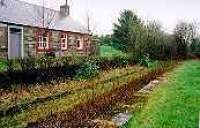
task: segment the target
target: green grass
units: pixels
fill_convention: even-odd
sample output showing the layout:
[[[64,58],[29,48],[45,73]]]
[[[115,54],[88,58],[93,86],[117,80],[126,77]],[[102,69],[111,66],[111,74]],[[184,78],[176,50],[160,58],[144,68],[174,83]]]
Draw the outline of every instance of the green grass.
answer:
[[[182,66],[178,68],[174,71],[168,74],[168,82],[164,83],[152,93],[149,100],[145,106],[140,112],[136,112],[133,119],[131,119],[125,127],[128,128],[197,128],[199,123],[200,103],[200,61],[194,60],[190,61],[184,62]]]
[[[103,45],[104,46],[100,46],[100,56],[104,57],[108,57],[121,56],[125,56],[125,53],[122,52],[116,49],[111,46]]]

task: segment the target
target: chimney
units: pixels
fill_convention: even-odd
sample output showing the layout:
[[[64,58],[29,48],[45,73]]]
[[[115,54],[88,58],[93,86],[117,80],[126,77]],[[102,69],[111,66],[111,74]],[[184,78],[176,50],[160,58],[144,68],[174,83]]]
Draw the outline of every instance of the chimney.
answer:
[[[60,6],[60,11],[61,15],[65,16],[69,16],[70,14],[70,8],[68,4],[68,0],[66,0],[66,1],[65,5]]]

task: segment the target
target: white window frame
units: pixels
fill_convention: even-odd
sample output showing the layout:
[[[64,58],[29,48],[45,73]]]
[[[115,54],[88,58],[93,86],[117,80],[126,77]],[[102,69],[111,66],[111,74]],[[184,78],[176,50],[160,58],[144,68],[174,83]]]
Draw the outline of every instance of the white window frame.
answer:
[[[68,35],[65,33],[63,33],[61,34],[66,36],[60,38],[61,51],[62,50],[67,50],[68,48]],[[64,44],[65,47],[63,47]]]
[[[49,35],[48,32],[46,36],[38,35],[38,43],[37,46],[38,44],[37,49],[40,50],[48,50],[50,48],[49,43]],[[46,41],[43,40],[46,39]],[[43,45],[47,44],[46,45],[46,46]]]
[[[83,43],[84,45],[83,38],[84,37],[80,37],[78,38],[76,43],[78,43],[79,40],[79,47],[77,46],[78,51],[79,50],[82,50],[83,48]]]

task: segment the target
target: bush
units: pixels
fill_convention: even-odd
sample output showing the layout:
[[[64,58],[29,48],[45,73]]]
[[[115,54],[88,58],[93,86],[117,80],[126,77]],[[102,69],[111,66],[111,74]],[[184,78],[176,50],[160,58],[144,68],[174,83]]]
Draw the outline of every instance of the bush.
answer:
[[[119,57],[115,57],[114,56],[113,61],[115,61],[116,65],[116,67],[123,67],[128,65],[129,63],[129,58],[127,57],[117,56]]]
[[[36,68],[36,63],[35,58],[25,58],[27,59],[22,59],[18,60],[21,67],[22,72],[23,71],[28,70],[34,70],[32,69]]]
[[[147,55],[143,55],[141,59],[140,60],[140,65],[142,66],[149,67],[151,60],[150,62],[150,58],[148,54]]]
[[[7,64],[6,60],[2,59],[0,59],[0,71],[5,71],[7,68]]]
[[[14,62],[11,60],[9,60],[6,62],[7,72],[13,72],[14,68]]]
[[[88,59],[84,62],[82,63],[80,69],[79,68],[76,72],[77,74],[76,76],[76,80],[77,78],[80,79],[86,79],[94,77],[98,75],[99,73],[99,69],[100,69],[98,65],[97,66],[97,61],[94,59],[88,58],[90,59]]]
[[[115,68],[122,67],[129,65],[133,64],[132,63],[130,58],[125,56],[119,56],[117,57],[100,57],[95,59],[97,59],[97,63],[99,67],[103,70],[111,69]]]
[[[99,74],[100,69],[101,70],[107,70],[126,66],[131,64],[131,58],[123,56],[106,58],[108,57],[93,57],[75,56],[71,56],[56,58],[49,56],[44,56],[46,57],[38,58],[30,58],[15,60],[9,60],[6,62],[7,72],[1,72],[5,76],[7,77],[3,77],[0,79],[1,85],[1,87],[6,86],[6,88],[13,84],[24,84],[28,85],[37,83],[48,82],[54,80],[58,81],[63,80],[76,78],[74,79],[86,79],[94,77]]]

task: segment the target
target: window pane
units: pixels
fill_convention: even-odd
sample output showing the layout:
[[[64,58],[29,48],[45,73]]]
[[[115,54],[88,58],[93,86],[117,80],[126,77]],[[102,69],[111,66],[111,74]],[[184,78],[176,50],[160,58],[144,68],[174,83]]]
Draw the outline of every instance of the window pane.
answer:
[[[77,40],[77,47],[80,47],[80,40]]]
[[[42,42],[42,37],[39,37],[38,41],[39,39],[39,42]]]
[[[67,48],[67,34],[62,34],[62,37],[60,43],[61,43],[60,46],[61,44],[61,49],[64,50],[68,49]]]
[[[43,39],[43,40],[45,43],[47,39],[46,38],[45,36]]]
[[[64,39],[62,39],[62,43],[65,43],[66,40]]]

